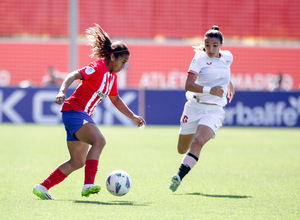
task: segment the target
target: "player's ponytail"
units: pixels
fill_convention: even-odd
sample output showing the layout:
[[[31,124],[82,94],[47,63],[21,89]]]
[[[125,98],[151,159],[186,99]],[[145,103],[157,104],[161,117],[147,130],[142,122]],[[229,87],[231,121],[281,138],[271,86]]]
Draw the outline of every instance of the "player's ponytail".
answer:
[[[92,47],[92,52],[91,57],[101,58],[105,58],[109,56],[110,54],[114,54],[116,58],[125,54],[129,55],[130,54],[128,49],[126,45],[123,43],[119,41],[115,42],[112,43],[110,38],[108,34],[97,24],[95,24],[95,27],[91,27],[86,30],[86,35],[89,41],[89,45],[93,46]]]
[[[218,26],[214,25],[211,29],[213,30],[220,31]]]
[[[223,44],[223,36],[221,32],[220,31],[219,27],[216,25],[215,24],[212,28],[205,33],[204,37],[209,38],[215,38],[219,39],[221,44]]]

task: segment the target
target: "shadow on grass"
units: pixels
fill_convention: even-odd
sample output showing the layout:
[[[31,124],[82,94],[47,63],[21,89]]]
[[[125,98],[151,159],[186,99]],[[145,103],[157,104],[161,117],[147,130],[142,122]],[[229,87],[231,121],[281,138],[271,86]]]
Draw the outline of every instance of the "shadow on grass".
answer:
[[[113,201],[109,202],[93,201],[89,201],[77,200],[73,202],[75,203],[90,204],[103,205],[120,206],[149,206],[149,203],[140,203],[129,201]]]
[[[247,196],[233,195],[224,195],[212,194],[208,194],[196,192],[192,193],[187,193],[182,195],[191,195],[202,196],[207,197],[222,198],[240,199],[252,198],[251,196]]]

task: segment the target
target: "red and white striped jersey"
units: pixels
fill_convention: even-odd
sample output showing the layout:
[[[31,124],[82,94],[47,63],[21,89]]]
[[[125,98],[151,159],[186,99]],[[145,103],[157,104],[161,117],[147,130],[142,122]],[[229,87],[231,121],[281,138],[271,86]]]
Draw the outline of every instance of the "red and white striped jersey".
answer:
[[[99,59],[99,60],[92,62],[88,65],[78,70],[84,78],[74,92],[69,98],[65,100],[62,107],[62,111],[74,110],[77,111],[85,111],[88,115],[92,116],[95,108],[102,100],[108,96],[114,96],[118,95],[117,84],[117,76],[115,72],[110,73],[107,68],[105,59]]]

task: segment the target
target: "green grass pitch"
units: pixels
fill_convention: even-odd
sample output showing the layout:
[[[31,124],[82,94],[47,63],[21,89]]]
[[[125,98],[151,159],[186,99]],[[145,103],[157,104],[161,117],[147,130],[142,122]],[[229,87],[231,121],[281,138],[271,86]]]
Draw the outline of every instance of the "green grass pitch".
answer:
[[[95,183],[102,186],[101,192],[88,198],[80,197],[84,178],[84,168],[73,173],[60,184],[50,190],[50,194],[58,200],[48,201],[41,200],[32,193],[32,189],[35,184],[40,182],[49,175],[57,165],[70,158],[67,150],[63,125],[48,126],[36,125],[21,125],[1,124],[0,153],[0,219],[133,219],[300,219],[300,129],[260,128],[235,128],[225,127],[221,128],[215,139],[208,142],[202,150],[198,163],[185,178],[176,192],[172,193],[168,188],[171,176],[178,171],[182,156],[177,153],[178,126],[148,126],[144,129],[133,127],[111,126],[98,126],[106,138],[107,144],[101,156]],[[108,174],[115,169],[123,169],[131,175],[133,185],[129,193],[122,197],[115,197],[106,190],[105,181]]]

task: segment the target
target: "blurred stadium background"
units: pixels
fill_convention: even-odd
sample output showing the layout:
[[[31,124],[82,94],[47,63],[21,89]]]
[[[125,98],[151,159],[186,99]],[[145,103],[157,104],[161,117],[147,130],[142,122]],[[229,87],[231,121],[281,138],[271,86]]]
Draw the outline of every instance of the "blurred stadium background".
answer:
[[[151,124],[178,124],[184,101],[184,86],[187,70],[194,54],[192,46],[201,44],[204,33],[214,25],[218,25],[225,38],[223,49],[228,49],[233,53],[232,80],[237,91],[236,100],[229,107],[230,117],[225,124],[244,126],[277,126],[300,127],[300,103],[300,60],[298,56],[300,52],[300,0],[229,0],[225,1],[183,0],[70,0],[66,1],[56,0],[1,0],[0,5],[0,102],[0,122],[21,123],[25,122],[46,123],[59,123],[58,115],[54,121],[53,114],[59,109],[45,103],[49,101],[40,97],[55,97],[56,90],[51,88],[61,84],[61,79],[69,72],[86,65],[92,60],[89,56],[91,49],[85,37],[85,30],[97,23],[107,32],[113,40],[122,40],[127,44],[131,52],[129,63],[119,76],[119,86],[128,96],[128,100],[137,100],[131,102],[132,108],[148,118]],[[105,117],[99,117],[98,122],[106,124],[126,123],[120,119],[110,119],[104,123]],[[273,92],[278,86],[278,79],[282,79],[282,91]],[[40,95],[35,94],[45,90],[53,92]],[[77,12],[75,18],[71,19],[73,11]],[[131,97],[129,91],[136,95]],[[159,113],[164,120],[158,118]],[[109,104],[105,104],[107,110]],[[102,110],[102,116],[106,111]]]

